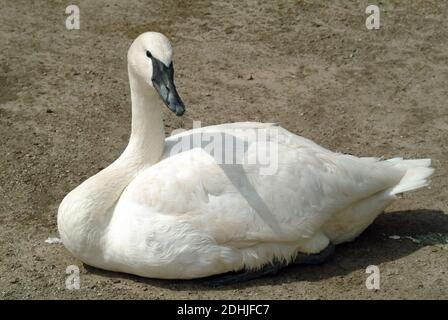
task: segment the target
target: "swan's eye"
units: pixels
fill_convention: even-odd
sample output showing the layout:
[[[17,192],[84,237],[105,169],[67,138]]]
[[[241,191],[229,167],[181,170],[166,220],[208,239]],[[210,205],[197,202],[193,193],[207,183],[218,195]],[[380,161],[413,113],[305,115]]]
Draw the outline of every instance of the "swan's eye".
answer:
[[[146,52],[146,56],[149,58],[152,58],[152,53],[151,55],[150,51],[147,50]]]

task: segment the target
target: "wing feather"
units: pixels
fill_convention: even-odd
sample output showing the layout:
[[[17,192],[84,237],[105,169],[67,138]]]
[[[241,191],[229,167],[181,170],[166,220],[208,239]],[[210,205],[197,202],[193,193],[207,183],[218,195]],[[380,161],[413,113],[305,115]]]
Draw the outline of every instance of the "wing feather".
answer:
[[[362,199],[395,185],[401,178],[402,172],[382,161],[370,158],[360,158],[334,153],[310,141],[271,124],[262,126],[246,123],[242,125],[231,125],[208,127],[187,132],[167,139],[168,147],[163,160],[142,172],[129,186],[127,194],[132,200],[148,207],[148,211],[176,217],[207,233],[219,244],[234,245],[235,247],[248,246],[261,242],[288,242],[313,236],[326,221],[341,210]],[[275,174],[267,175],[260,174],[260,164],[241,164],[225,165],[206,152],[203,145],[173,155],[170,152],[180,137],[206,132],[213,132],[239,135],[228,131],[241,127],[251,130],[278,130],[267,133],[271,143],[275,143],[278,150],[278,164]],[[247,141],[245,156],[256,151],[256,140]],[[223,147],[223,152],[234,152],[228,148]]]

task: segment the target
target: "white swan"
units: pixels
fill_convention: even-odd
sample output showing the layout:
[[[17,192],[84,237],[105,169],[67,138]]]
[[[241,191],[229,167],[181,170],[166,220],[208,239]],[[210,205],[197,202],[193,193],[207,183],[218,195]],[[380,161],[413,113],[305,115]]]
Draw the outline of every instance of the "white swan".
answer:
[[[396,194],[429,185],[427,179],[433,172],[429,159],[405,160],[398,158],[384,161],[374,158],[361,158],[332,152],[319,146],[276,125],[250,122],[226,124],[191,130],[165,139],[160,99],[179,116],[184,112],[184,106],[177,93],[173,81],[172,48],[167,38],[159,33],[148,32],[141,35],[133,42],[128,53],[128,67],[132,104],[132,131],[129,143],[122,155],[108,167],[88,179],[68,194],[61,203],[58,213],[58,227],[62,241],[69,251],[84,262],[95,267],[155,278],[176,279],[188,279],[241,270],[259,270],[279,262],[288,264],[304,254],[312,255],[326,250],[329,246],[354,239],[396,198]],[[253,163],[220,164],[218,159],[207,152],[207,143],[179,148],[179,141],[199,136],[210,138],[235,138],[233,146],[229,143],[215,149],[236,163],[235,145],[239,142],[245,156],[251,157],[270,148],[276,151],[275,173],[264,174],[260,171],[267,164]],[[258,138],[266,134],[268,143],[263,145]]]

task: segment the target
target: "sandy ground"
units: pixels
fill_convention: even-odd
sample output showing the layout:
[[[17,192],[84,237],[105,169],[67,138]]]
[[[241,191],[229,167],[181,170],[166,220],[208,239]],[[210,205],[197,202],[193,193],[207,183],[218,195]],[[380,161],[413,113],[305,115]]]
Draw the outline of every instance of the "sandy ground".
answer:
[[[448,220],[447,211],[448,120],[447,97],[448,75],[448,1],[377,1],[381,10],[381,30],[368,31],[365,26],[367,1],[171,1],[76,1],[81,10],[81,30],[65,30],[65,1],[0,1],[0,69],[0,299],[33,298],[69,299],[90,298],[236,298],[296,299],[369,298],[448,298]],[[145,31],[162,31],[174,42],[177,85],[188,109],[186,116],[179,119],[167,111],[164,115],[167,135],[175,128],[191,128],[193,118],[205,125],[238,121],[274,121],[293,132],[312,139],[328,148],[357,155],[413,158],[430,157],[436,170],[431,188],[410,193],[391,207],[354,242],[337,247],[334,259],[321,266],[287,268],[277,276],[217,289],[207,287],[199,281],[160,281],[102,271],[84,265],[58,244],[44,243],[49,236],[57,236],[56,218],[58,205],[66,193],[116,159],[126,145],[130,128],[130,105],[125,53],[134,37]],[[382,287],[376,291],[367,290],[365,268],[370,265],[380,266]],[[67,290],[65,286],[67,265],[78,265],[81,272],[81,290]],[[390,239],[390,235],[400,235],[400,239]]]

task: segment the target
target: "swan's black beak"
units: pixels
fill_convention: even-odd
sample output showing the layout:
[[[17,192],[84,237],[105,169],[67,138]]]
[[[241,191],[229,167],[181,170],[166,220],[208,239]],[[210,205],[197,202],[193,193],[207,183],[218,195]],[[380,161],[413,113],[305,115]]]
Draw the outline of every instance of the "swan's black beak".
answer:
[[[172,62],[168,67],[165,64],[154,57],[151,58],[153,69],[152,78],[152,82],[154,87],[159,94],[162,100],[169,109],[174,112],[177,116],[181,116],[185,111],[185,107],[176,89],[174,82],[174,70]]]

